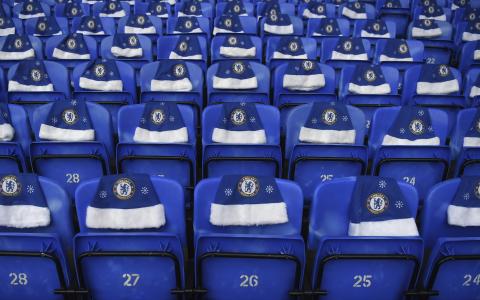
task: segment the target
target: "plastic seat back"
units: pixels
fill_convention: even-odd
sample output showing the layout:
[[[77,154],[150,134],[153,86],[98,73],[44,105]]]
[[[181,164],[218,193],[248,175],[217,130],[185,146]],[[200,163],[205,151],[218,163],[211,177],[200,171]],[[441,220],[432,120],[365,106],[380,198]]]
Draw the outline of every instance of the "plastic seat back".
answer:
[[[434,21],[438,26],[441,30],[441,35],[437,37],[429,38],[417,38],[424,43],[425,51],[425,63],[434,63],[449,64],[451,56],[453,49],[453,29],[451,24],[445,21]],[[407,39],[415,39],[412,34],[413,24],[414,23],[410,23],[408,27]]]
[[[480,61],[474,59],[474,55],[476,48],[477,42],[472,41],[474,42],[468,42],[464,44],[463,45],[459,55],[459,64],[458,69],[463,73],[467,72],[467,71],[472,68],[476,68],[474,69],[480,68]]]

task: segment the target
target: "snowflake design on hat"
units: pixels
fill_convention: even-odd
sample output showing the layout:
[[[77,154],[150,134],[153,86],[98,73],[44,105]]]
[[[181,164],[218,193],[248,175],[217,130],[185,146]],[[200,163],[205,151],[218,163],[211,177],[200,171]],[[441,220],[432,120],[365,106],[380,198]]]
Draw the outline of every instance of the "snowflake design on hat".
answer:
[[[175,117],[173,116],[169,116],[169,120],[170,122],[174,122],[175,121]]]
[[[430,126],[426,129],[430,132],[433,132],[433,128],[434,127]]]
[[[342,119],[345,123],[346,122],[349,120],[348,116],[344,115],[343,117],[342,115]]]
[[[465,193],[463,196],[464,200],[469,200],[470,196],[470,193]]]
[[[142,124],[145,124],[146,121],[145,118],[142,117],[140,120],[141,125]]]
[[[319,121],[315,118],[313,118],[311,121],[312,124],[315,124]]]
[[[403,208],[404,204],[402,201],[396,201],[395,203],[395,207],[398,209]]]
[[[141,189],[141,192],[143,195],[147,195],[149,193],[149,189],[145,186],[144,185]]]
[[[103,190],[99,192],[99,197],[103,199],[105,199],[107,196],[107,192]]]
[[[224,194],[225,192],[225,196],[230,197],[233,193],[232,189],[231,188],[227,188],[226,190],[225,188]]]
[[[77,100],[72,100],[71,103],[72,106],[76,106],[78,104]]]
[[[34,193],[35,189],[33,185],[28,185],[27,188],[27,193],[30,194]]]
[[[400,128],[400,130],[399,130],[401,134],[404,134],[405,133],[405,129],[404,128]]]
[[[82,121],[83,123],[87,123],[88,119],[85,117],[83,117]]]
[[[269,194],[270,194],[274,191],[274,187],[271,185],[269,185],[265,187],[265,192]]]
[[[387,187],[387,182],[384,180],[380,180],[378,184],[379,188],[383,189]]]
[[[252,116],[251,118],[250,116],[250,121],[251,123],[255,123],[256,122],[256,118]]]
[[[58,119],[56,117],[52,117],[51,122],[53,123],[51,124],[55,124],[54,125],[58,123]]]
[[[424,110],[419,110],[418,113],[419,116],[423,116],[424,114]]]

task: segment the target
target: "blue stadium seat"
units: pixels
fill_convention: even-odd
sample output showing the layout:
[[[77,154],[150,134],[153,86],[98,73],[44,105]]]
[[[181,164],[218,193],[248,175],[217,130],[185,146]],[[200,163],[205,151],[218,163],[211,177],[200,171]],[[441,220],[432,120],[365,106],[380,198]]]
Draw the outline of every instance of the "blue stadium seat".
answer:
[[[166,223],[159,228],[129,230],[109,229],[97,229],[88,227],[87,219],[91,208],[91,204],[96,198],[101,179],[90,180],[80,185],[75,194],[75,203],[81,232],[75,236],[74,243],[76,268],[81,287],[88,290],[89,296],[98,299],[124,298],[133,299],[179,299],[173,292],[183,288],[185,279],[184,268],[184,256],[186,244],[186,232],[183,191],[179,184],[171,180],[150,176],[150,181],[157,196],[163,207]],[[117,176],[130,180],[129,174]],[[140,186],[136,192],[140,193]]]
[[[215,8],[215,16],[221,16],[223,13],[227,5],[227,2],[222,2],[220,1],[216,3]],[[245,1],[241,1],[243,2],[243,6],[245,10],[246,15],[250,16],[254,16],[254,7],[253,3]]]
[[[260,37],[254,36],[249,37],[255,49],[255,55],[248,57],[228,57],[221,54],[220,50],[226,39],[236,36],[234,35],[227,36],[225,35],[220,35],[212,38],[210,48],[211,53],[210,53],[212,64],[219,61],[223,60],[236,59],[249,60],[254,61],[260,63],[262,62],[262,41]]]
[[[118,23],[117,33],[134,33],[140,34],[147,37],[151,39],[152,44],[154,44],[159,36],[163,34],[163,28],[162,19],[155,16],[150,16],[142,14],[134,14],[136,15],[124,17],[119,20]],[[127,28],[129,27],[127,23],[129,18],[130,17],[137,18],[143,18],[147,17],[150,21],[155,29],[155,33],[147,33],[139,31],[135,32],[134,32],[135,28]]]
[[[457,178],[440,183],[431,189],[426,199],[421,213],[420,230],[429,258],[425,265],[421,283],[424,289],[432,296],[427,299],[437,299],[441,300],[452,299],[473,299],[478,296],[480,288],[478,282],[480,251],[480,231],[478,226],[471,226],[465,227],[449,225],[448,216],[449,206],[455,198],[463,179]],[[476,192],[469,195],[469,199],[475,202],[478,198]]]
[[[8,27],[4,30],[2,30],[0,36],[6,36],[9,34],[20,34],[20,35],[24,33],[24,29],[23,26],[22,21],[16,18],[10,17],[5,17],[4,20],[5,23],[12,23],[13,26],[9,30]]]
[[[1,8],[0,9],[4,11],[2,11],[2,16],[7,17],[9,17],[9,19],[12,15],[10,7],[8,3],[5,3],[8,1],[6,1],[1,4]]]
[[[201,32],[197,33],[183,33],[177,32],[176,33],[175,28],[180,18],[181,21],[181,18],[175,17],[171,17],[167,19],[166,33],[167,35],[182,34],[199,34],[204,36],[209,40],[211,36],[211,26],[210,21],[208,18],[204,17],[197,17],[196,20],[198,21]]]
[[[57,17],[64,17],[70,19],[83,16],[90,15],[90,6],[86,3],[80,3],[80,1],[71,1],[78,3],[78,6],[68,7],[70,11],[66,10],[66,3],[59,3],[54,6],[54,10],[56,18]]]
[[[459,111],[454,128],[452,132],[450,145],[452,152],[452,158],[454,158],[456,162],[454,175],[458,177],[465,176],[476,176],[480,174],[480,165],[478,160],[480,157],[480,149],[472,144],[469,143],[465,144],[465,138],[475,121],[475,119],[478,108],[470,108]]]
[[[304,34],[304,27],[302,19],[293,15],[289,15],[293,28],[293,33],[292,33],[288,35],[303,36]],[[259,24],[260,28],[260,37],[264,38],[265,37],[279,35],[277,34],[269,33],[264,30],[264,26],[266,21],[266,17],[262,17]]]
[[[336,86],[338,86],[340,77],[341,70],[345,67],[351,65],[357,65],[363,63],[370,63],[372,55],[370,43],[367,39],[353,38],[352,39],[353,42],[357,42],[361,41],[365,50],[367,60],[356,60],[353,58],[350,60],[339,59],[332,57],[332,55],[336,48],[338,43],[343,40],[344,43],[346,43],[348,38],[324,38],[321,45],[320,56],[320,62],[329,65],[335,69],[336,79]]]
[[[1,164],[0,173],[18,173],[27,172],[29,169],[28,157],[29,153],[29,146],[31,142],[30,130],[27,113],[21,106],[10,104],[4,107],[9,110],[7,113],[10,117],[11,125],[15,131],[13,138],[9,141],[4,141],[0,142],[0,153]]]
[[[357,180],[354,176],[338,179],[319,185],[315,192],[310,211],[310,226],[308,238],[308,249],[315,251],[315,260],[313,270],[312,289],[322,296],[314,299],[351,299],[353,294],[355,299],[368,299],[380,297],[387,299],[400,299],[404,297],[404,293],[414,287],[423,255],[423,244],[421,239],[417,237],[348,237],[350,204],[354,196],[353,193]],[[413,216],[417,215],[418,197],[414,188],[402,182],[397,183]]]
[[[476,69],[471,69],[465,74],[464,81],[465,83],[463,89],[465,100],[468,106],[475,106],[475,107],[479,106],[480,94],[479,96],[476,90],[477,89],[471,90],[476,86],[478,86],[477,80],[479,77],[480,72],[480,68],[478,69],[474,68]]]
[[[365,10],[366,18],[360,18],[361,19],[375,19],[376,13],[375,7],[371,4],[365,3],[365,1],[356,1],[353,3],[364,3],[365,5]],[[343,4],[339,6],[337,12],[337,16],[340,18],[345,18],[353,20],[358,19],[359,19],[359,17],[352,18],[347,15],[343,14],[343,10],[347,7],[347,4]]]
[[[469,6],[466,6],[462,8],[458,8],[455,12],[453,17],[452,24],[456,24],[463,21],[467,21],[471,20],[472,21],[478,19],[479,13],[478,9],[478,5],[475,5],[475,2],[471,2]]]
[[[202,167],[204,177],[216,177],[228,174],[241,174],[246,173],[258,175],[273,176],[279,177],[282,172],[282,158],[280,146],[280,115],[278,109],[271,106],[260,104],[254,104],[257,110],[265,131],[266,143],[262,144],[246,144],[248,141],[233,144],[217,143],[213,141],[213,135],[215,128],[219,126],[219,122],[224,114],[224,110],[223,105],[211,105],[205,108],[202,115],[202,130],[203,160]]]
[[[64,299],[62,293],[73,285],[75,281],[69,274],[68,258],[72,250],[72,242],[74,233],[72,212],[73,212],[72,202],[66,193],[59,185],[44,177],[38,177],[38,182],[50,214],[50,221],[48,225],[29,228],[0,227],[0,262],[5,279],[1,281],[0,286],[2,298],[9,299]],[[17,177],[16,179],[23,183],[23,179]]]
[[[461,47],[467,42],[472,41],[476,41],[478,40],[477,35],[476,33],[472,32],[477,27],[475,27],[478,22],[478,19],[477,21],[470,22],[472,21],[466,22],[459,22],[456,24],[455,31],[453,39],[456,47]]]
[[[399,0],[400,7],[395,7],[391,1],[384,0],[380,0],[376,2],[377,16],[381,19],[387,21],[394,22],[396,26],[397,37],[402,38],[406,37],[406,33],[410,15],[410,1],[406,0]]]
[[[174,5],[174,16],[178,17],[183,16],[192,16],[203,17],[211,19],[213,19],[214,15],[214,6],[213,4],[208,2],[204,2],[200,3],[201,10],[201,14],[196,10],[197,8],[196,7],[194,11],[192,11],[192,4],[194,8],[196,3],[195,1],[181,1],[183,2],[179,2]],[[187,14],[184,13],[187,12]]]
[[[19,19],[22,20],[28,20],[29,18],[33,18],[31,16],[29,17],[27,16],[22,18],[20,15],[21,13],[25,2],[19,2],[20,5],[16,5],[12,7],[12,12],[14,17]],[[50,8],[48,5],[48,4],[38,1],[33,1],[31,2],[36,2],[40,4],[42,12],[43,12],[44,16],[50,16]]]
[[[439,145],[433,146],[414,146],[382,145],[385,137],[390,134],[390,129],[394,123],[399,113],[401,108],[397,107],[379,108],[373,116],[369,141],[369,155],[373,158],[372,175],[386,177],[390,177],[407,182],[416,187],[419,194],[419,197],[422,201],[431,187],[446,178],[447,173],[450,161],[450,149],[445,145],[448,134],[448,121],[447,114],[439,110],[425,108],[424,114],[426,110],[430,115],[432,129],[435,135],[439,140]],[[429,129],[423,128],[423,132]],[[414,122],[410,126],[414,126]]]
[[[276,58],[274,53],[278,51],[282,52],[280,48],[285,45],[280,44],[285,37],[276,36],[272,36],[267,39],[265,57],[266,55],[266,65],[272,70],[276,67],[283,63],[296,58]],[[292,37],[290,43],[288,46],[291,52],[295,53],[295,51],[291,51],[291,47],[292,43],[297,43],[297,48],[302,47],[303,49],[299,51],[304,53],[307,56],[302,59],[316,60],[317,52],[317,45],[315,39],[302,37],[300,38]],[[286,51],[289,52],[289,50]]]
[[[61,100],[69,99],[71,96],[68,79],[68,72],[66,68],[57,62],[43,61],[47,73],[50,80],[53,85],[53,91],[48,92],[22,91],[8,91],[8,99],[9,103],[23,105],[30,118],[32,112],[38,105]],[[20,64],[25,63],[29,64],[35,61],[22,61],[9,68],[7,78],[9,82],[13,79]]]
[[[265,66],[255,62],[249,62],[252,68],[258,83],[258,87],[255,89],[240,90],[226,89],[218,89],[214,88],[213,80],[219,66],[219,63],[212,64],[208,69],[206,75],[207,97],[207,103],[212,104],[226,102],[252,102],[269,104],[270,100],[269,96],[270,92],[270,70]]]
[[[157,59],[162,60],[169,59],[172,52],[177,46],[177,44],[181,36],[177,35],[173,35],[171,36],[163,36],[159,37],[156,43],[157,47],[156,46],[156,51]],[[197,38],[199,43],[202,55],[202,59],[198,60],[194,59],[184,59],[184,60],[192,63],[197,65],[205,72],[207,68],[208,50],[208,46],[205,37],[192,35],[192,38]]]
[[[97,59],[98,54],[97,47],[97,43],[93,37],[89,36],[82,36],[87,46],[90,57],[89,59],[63,59],[55,58],[53,54],[56,47],[58,47],[60,43],[62,43],[67,36],[65,35],[60,36],[53,36],[48,39],[45,44],[45,55],[48,60],[55,61],[63,65],[69,69],[73,69],[77,65],[88,60],[93,60]]]
[[[362,175],[365,174],[368,163],[367,148],[364,144],[365,132],[365,118],[362,112],[358,109],[351,106],[346,106],[355,132],[355,142],[351,144],[331,144],[309,143],[300,141],[299,137],[301,129],[308,120],[313,104],[306,104],[297,107],[290,111],[286,125],[285,157],[288,162],[288,178],[298,183],[302,188],[306,202],[310,203],[313,197],[313,194],[318,184],[341,177]]]
[[[163,177],[175,180],[180,183],[185,190],[185,195],[191,198],[191,194],[196,181],[196,129],[198,121],[191,106],[179,105],[179,109],[188,131],[188,143],[155,143],[137,142],[134,140],[136,128],[139,126],[145,106],[145,104],[123,106],[119,111],[118,128],[119,141],[116,151],[117,169],[119,173],[144,173]]]
[[[284,79],[289,63],[284,63],[275,68],[272,81],[273,89],[273,105],[279,108],[281,115],[281,123],[282,133],[283,135],[289,112],[296,106],[317,101],[336,101],[337,99],[335,91],[336,87],[335,82],[335,72],[330,66],[318,63],[315,62],[323,75],[324,75],[325,83],[323,87],[313,90],[308,91],[294,90],[284,87]]]
[[[352,105],[361,109],[365,115],[367,133],[371,126],[372,117],[376,110],[382,107],[395,106],[402,105],[402,100],[399,91],[399,87],[400,79],[398,70],[396,68],[383,66],[380,67],[386,82],[390,87],[390,93],[378,94],[368,93],[360,94],[349,89],[350,84],[356,80],[355,76],[357,67],[350,65],[343,68],[341,72],[341,76],[339,82],[339,99],[346,104]],[[377,74],[378,77],[381,74]]]
[[[240,34],[247,34],[249,35],[256,36],[258,31],[257,26],[257,20],[255,17],[251,16],[239,16],[238,18],[240,22],[243,32]],[[215,29],[215,25],[219,22],[223,20],[224,21],[226,21],[221,18],[224,16],[220,15],[214,19],[213,23],[214,29]],[[213,35],[228,35],[232,34],[233,33],[228,33],[218,32],[215,34],[215,31],[214,31]]]
[[[94,103],[87,103],[87,110],[92,123],[92,126],[95,131],[95,139],[92,141],[70,142],[66,141],[51,141],[40,138],[39,133],[42,124],[50,124],[50,120],[48,120],[50,110],[54,104],[47,104],[36,109],[31,120],[33,131],[35,135],[35,141],[31,144],[30,149],[31,161],[33,172],[41,176],[45,176],[54,180],[59,184],[68,192],[70,196],[73,196],[76,188],[79,184],[89,179],[99,177],[110,173],[111,165],[111,159],[114,155],[113,128],[109,112],[104,108]]]
[[[37,37],[33,36],[29,35],[31,36],[25,36],[23,37],[27,37],[29,42],[31,43],[31,47],[33,48],[35,57],[37,59],[43,59],[43,49],[41,40]],[[9,59],[6,57],[2,55],[4,57],[0,57],[0,67],[4,69],[8,69],[9,68],[23,59]],[[0,49],[2,49],[5,44],[7,37],[8,36],[0,36]],[[20,38],[24,35],[18,35],[19,39]]]
[[[382,54],[384,54],[385,48],[389,42],[388,40],[379,40],[376,44],[374,58],[374,64],[380,64],[383,66],[387,66],[397,68],[400,74],[400,79],[403,84],[403,75],[405,71],[409,68],[413,66],[420,65],[424,63],[424,47],[422,41],[410,40],[405,40],[405,44],[406,44],[412,60],[410,61],[389,61],[388,58],[382,60]]]
[[[480,68],[480,61],[478,58],[478,53],[477,55],[477,59],[475,59],[475,51],[477,51],[477,42],[468,42],[463,45],[461,50],[459,54],[459,63],[458,68],[461,72],[465,74],[470,68]],[[479,53],[480,51],[476,52]]]
[[[366,20],[357,20],[354,22],[353,35],[354,37],[365,38],[370,41],[372,47],[376,46],[377,42],[381,41],[385,38],[377,37],[372,37],[366,35],[372,32],[364,31],[366,26],[371,24]],[[396,24],[389,21],[384,21],[380,20],[372,24],[372,28],[377,25],[378,23],[378,31],[380,31],[383,24],[386,26],[388,33],[388,38],[392,39],[396,37]]]
[[[275,2],[270,2],[270,3],[266,1],[264,2],[259,1],[255,3],[256,8],[255,6],[256,16],[259,17],[264,17],[271,13],[265,10],[272,8],[270,4]],[[283,3],[279,2],[279,7],[281,15],[282,14],[293,16],[295,16],[295,4],[293,3]]]
[[[101,17],[96,17],[100,22],[103,28],[103,30],[104,34],[96,34],[94,35],[84,31],[81,27],[82,23],[82,21],[91,17],[85,16],[83,17],[79,17],[72,20],[71,32],[74,33],[81,33],[85,35],[88,35],[94,38],[97,42],[101,42],[101,40],[107,36],[114,35],[116,31],[115,25],[115,21],[111,18]]]
[[[44,42],[53,35],[39,35],[35,32],[37,32],[37,27],[38,27],[40,23],[38,21],[42,18],[31,18],[33,19],[29,19],[24,22],[25,33],[29,35],[33,35],[38,37],[43,42]],[[68,34],[69,32],[68,21],[66,18],[59,17],[55,17],[51,16],[46,18],[54,18],[56,21],[60,29],[62,34]]]
[[[348,19],[338,18],[329,18],[327,19],[309,19],[307,23],[307,29],[306,36],[313,38],[317,41],[317,57],[321,57],[321,46],[324,39],[333,37],[346,36],[350,36],[350,22]],[[321,27],[326,33],[328,24],[328,20],[337,23],[340,33],[338,34],[332,32],[333,28],[330,30],[332,33],[328,35],[323,34],[318,32]],[[327,23],[321,23],[325,21]]]
[[[412,32],[413,26],[413,22],[409,24],[408,30],[407,39],[416,39],[420,40],[424,43],[425,53],[425,59],[426,63],[439,63],[448,64],[450,61],[451,55],[454,48],[453,39],[453,29],[451,24],[447,22],[443,21],[432,21],[431,22],[438,25],[441,31],[441,35],[435,37],[425,38],[417,37],[413,36]]]
[[[166,2],[161,2],[164,3],[165,7],[162,6],[164,5],[160,5],[161,8],[159,8],[158,9],[158,4],[154,4],[157,5],[151,8],[157,13],[153,14],[149,11],[150,2],[152,1],[142,2],[136,1],[135,4],[134,9],[134,13],[137,14],[146,14],[151,13],[149,14],[154,15],[162,19],[164,22],[167,18],[172,16],[172,10],[170,4]],[[156,1],[153,3],[160,3],[160,1]]]
[[[115,19],[116,22],[118,22],[118,19],[129,15],[130,11],[130,8],[128,3],[124,2],[118,2],[111,0],[110,1],[100,2],[93,4],[91,8],[93,16],[97,16],[111,18]],[[103,9],[105,5],[109,5],[112,3],[120,4],[122,8],[115,16],[110,17],[106,15],[104,16],[102,13],[102,9]]]
[[[308,5],[311,3],[317,3],[315,2],[311,2],[307,3],[298,3],[297,10],[298,12],[298,16],[304,18],[304,19],[319,18],[318,16],[320,15],[324,16],[328,18],[335,18],[336,14],[336,12],[335,5],[328,3],[325,4],[324,8],[320,8],[320,9],[314,5]],[[311,11],[309,10],[314,9],[317,8],[317,11]],[[312,14],[318,15],[316,16],[312,16]]]
[[[94,102],[104,105],[110,112],[114,126],[116,126],[117,110],[123,105],[132,104],[136,103],[136,95],[135,72],[133,68],[126,62],[116,60],[115,63],[118,69],[121,81],[123,86],[121,91],[107,91],[91,90],[85,89],[80,86],[80,79],[90,65],[89,62],[79,64],[74,68],[72,76],[74,89],[73,95],[75,99],[77,99]]]
[[[438,108],[447,112],[449,119],[449,133],[455,121],[457,111],[467,106],[465,99],[462,95],[462,77],[460,73],[457,69],[450,67],[449,69],[457,81],[460,88],[458,92],[454,92],[447,94],[419,94],[417,91],[417,86],[420,81],[420,75],[424,66],[416,66],[407,70],[404,74],[404,84],[402,94],[402,100],[404,104]]]
[[[212,205],[215,201],[215,191],[219,189],[221,178],[213,178],[200,181],[195,190],[195,205],[194,214],[196,289],[205,289],[205,297],[209,299],[223,299],[227,294],[229,299],[250,299],[254,300],[267,299],[291,299],[289,292],[301,288],[303,279],[303,271],[305,262],[304,243],[300,235],[303,204],[302,194],[298,185],[289,181],[277,179],[275,181],[288,209],[288,223],[271,225],[255,226],[214,226],[209,220]]]
[[[156,73],[163,61],[158,61],[156,62],[150,63],[143,66],[140,72],[140,83],[141,91],[140,102],[161,101],[171,101],[183,104],[187,104],[194,107],[196,114],[201,112],[203,105],[203,81],[204,83],[203,73],[200,67],[190,62],[185,62],[190,76],[189,80],[191,81],[192,85],[191,91],[152,91],[151,82],[155,77]]]

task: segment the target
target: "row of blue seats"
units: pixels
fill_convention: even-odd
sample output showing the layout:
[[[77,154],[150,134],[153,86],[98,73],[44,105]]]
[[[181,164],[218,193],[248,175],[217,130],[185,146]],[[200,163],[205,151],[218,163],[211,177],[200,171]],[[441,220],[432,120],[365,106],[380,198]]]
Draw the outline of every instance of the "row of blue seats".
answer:
[[[307,243],[301,236],[303,205],[302,192],[296,184],[287,180],[250,176],[223,177],[203,180],[195,187],[194,226],[194,248],[187,249],[183,190],[176,182],[154,176],[125,174],[93,179],[80,184],[75,194],[75,206],[80,230],[76,235],[72,221],[73,204],[61,187],[46,178],[5,175],[1,177],[3,195],[13,198],[27,192],[37,197],[35,209],[43,214],[34,216],[25,211],[16,213],[23,219],[2,219],[0,238],[0,262],[7,279],[0,282],[3,299],[61,299],[62,295],[85,294],[92,299],[188,299],[202,296],[211,299],[295,299],[301,295],[319,299],[398,299],[423,297],[434,299],[475,299],[478,294],[478,256],[480,245],[478,226],[464,227],[451,221],[450,208],[456,204],[457,194],[467,190],[470,197],[478,197],[478,177],[467,178],[465,182],[475,184],[465,189],[464,179],[453,179],[437,185],[430,191],[421,212],[418,232],[414,220],[420,202],[415,189],[408,184],[384,178],[363,178],[349,177],[322,184],[316,190],[311,209]],[[250,197],[262,194],[258,201],[268,201],[271,192],[282,199],[264,204],[248,204],[283,208],[283,215],[269,216],[251,212],[236,224],[240,215],[232,213],[229,218],[217,212],[221,208],[234,207],[230,201],[252,201]],[[389,222],[409,222],[409,229],[399,228],[397,233],[387,228],[381,229],[385,234],[370,236],[352,232],[358,220],[352,219],[352,204],[364,202],[370,211],[372,227]],[[379,190],[376,194],[356,194],[357,186],[365,182],[375,184],[367,190]],[[195,267],[191,273],[186,271],[187,250],[192,254]],[[384,213],[396,217],[400,211],[405,219],[382,220]],[[307,257],[312,252],[316,258],[306,271]],[[219,197],[228,197],[239,197],[221,204]],[[247,218],[257,214],[257,226]],[[190,287],[186,283],[189,276],[196,278]],[[143,208],[142,214],[133,211],[135,206]],[[146,219],[128,219],[135,214]],[[107,211],[116,206],[117,213]],[[11,203],[11,211],[18,207]]]

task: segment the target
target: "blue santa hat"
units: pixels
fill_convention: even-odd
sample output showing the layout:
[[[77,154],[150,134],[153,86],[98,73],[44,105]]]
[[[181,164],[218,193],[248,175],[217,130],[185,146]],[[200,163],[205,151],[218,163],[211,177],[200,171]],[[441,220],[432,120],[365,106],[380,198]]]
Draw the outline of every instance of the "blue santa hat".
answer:
[[[214,200],[211,205],[210,212],[210,224],[217,226],[255,226],[281,224],[288,222],[288,215],[286,203],[284,201],[274,178],[265,176],[256,176],[228,175],[221,178]]]
[[[469,5],[469,2],[471,1],[465,0],[453,0],[451,4],[451,10],[454,11],[460,8],[464,8]]]
[[[8,104],[4,103],[0,103],[0,141],[3,142],[8,142],[13,140],[15,134],[15,130],[11,123],[10,110],[9,112]]]
[[[103,6],[99,14],[100,17],[104,17],[121,18],[126,16],[126,14],[120,1],[112,0],[108,0],[106,1],[105,1]]]
[[[26,35],[19,35],[13,34],[7,36],[3,41],[3,45],[0,46],[0,60],[21,60],[33,58],[35,57],[35,52],[30,41]]]
[[[180,10],[178,12],[178,17],[191,16],[197,17],[201,17],[203,14],[201,4],[201,2],[193,1],[185,1],[187,2],[182,2],[182,6]]]
[[[468,6],[467,6],[464,11],[463,17],[463,21],[475,21],[479,19],[480,19],[480,10],[479,8],[475,8]]]
[[[239,34],[244,33],[244,30],[239,16],[237,15],[223,15],[216,19],[215,25],[213,31],[213,35],[221,34],[225,33],[230,34],[228,33]]]
[[[84,14],[82,6],[80,2],[74,1],[67,1],[64,6],[64,11],[63,9],[64,16],[68,18],[72,18],[76,17],[81,16]]]
[[[469,226],[480,226],[480,176],[463,176],[454,197],[454,198],[447,208],[447,214],[448,224],[454,226],[468,227]]]
[[[179,60],[168,60],[166,61],[162,61],[158,66],[155,76],[151,81],[151,91],[163,91],[186,92],[190,91],[194,88],[191,82],[187,65],[183,61]]]
[[[342,10],[342,15],[350,19],[367,19],[366,7],[364,3],[358,1],[356,2],[350,2],[345,5]]]
[[[56,18],[53,16],[47,16],[49,17],[44,17],[38,18],[36,24],[34,34],[34,36],[46,36],[61,35],[62,31],[60,27],[57,22]]]
[[[391,89],[390,85],[386,81],[383,72],[379,65],[360,64],[356,66],[350,81],[348,84],[348,91],[355,94],[374,95],[378,95],[387,94],[391,93]]]
[[[18,18],[23,20],[32,18],[45,17],[46,15],[44,11],[40,1],[36,0],[27,0],[20,4],[18,5],[22,5],[22,7],[18,15]]]
[[[45,123],[42,123],[39,130],[39,137],[44,140],[76,142],[81,141],[91,141],[95,140],[95,132],[92,126],[88,110],[84,101],[76,100],[70,101],[57,101],[53,103],[51,107]]]
[[[174,49],[169,53],[169,59],[179,59],[198,60],[202,60],[203,56],[198,37],[193,35],[183,35],[179,37],[177,43]]]
[[[64,37],[64,39],[54,48],[52,56],[57,59],[61,59],[90,60],[90,55],[89,50],[85,41],[82,34],[73,33]]]
[[[311,18],[326,18],[326,7],[324,3],[321,3],[314,1],[309,3],[308,3],[302,14],[303,17],[308,19]]]
[[[186,127],[182,116],[177,106],[177,103],[171,102],[161,102],[153,101],[145,104],[144,110],[138,126],[136,128],[133,139],[136,143],[188,143],[188,131]]]
[[[198,20],[196,17],[178,17],[177,20],[174,30],[173,34],[186,34],[199,33],[203,33],[203,31],[200,27]]]
[[[8,83],[8,92],[50,92],[54,91],[54,87],[47,72],[43,61],[39,60],[23,60],[18,63],[17,69],[15,73]]]
[[[463,147],[480,147],[480,109],[477,108],[475,115],[468,129],[465,133],[463,140]]]
[[[80,24],[76,32],[77,33],[85,35],[104,35],[106,34],[103,28],[103,26],[100,18],[96,16],[83,16],[81,19]]]
[[[333,102],[315,102],[312,106],[308,117],[300,130],[298,138],[300,142],[307,143],[330,144],[354,144],[356,135],[355,129],[353,127],[348,109],[345,105]]]
[[[100,229],[131,230],[138,229],[159,228],[165,225],[166,221],[164,206],[158,197],[149,175],[143,174],[122,174],[118,175],[106,176],[100,178],[96,194],[87,207],[86,216],[86,224],[87,228]]]
[[[5,36],[16,33],[16,28],[12,18],[8,17],[6,15],[4,16],[0,16],[0,36]]]
[[[480,40],[480,20],[475,20],[477,21],[470,21],[466,23],[466,26],[464,31],[462,34],[462,41],[466,42],[471,41],[475,41]]]
[[[297,91],[313,91],[321,88],[325,86],[325,77],[317,63],[315,61],[307,60],[294,60],[289,62],[288,62],[283,79],[283,88],[290,90]]]
[[[150,15],[155,16],[161,18],[168,18],[169,14],[168,15],[169,8],[167,3],[160,1],[155,0],[151,0],[148,5],[146,15]]]
[[[361,38],[340,37],[335,48],[332,52],[331,57],[332,60],[349,60],[364,61],[368,61],[368,55]]]
[[[128,34],[157,34],[156,29],[152,23],[150,19],[150,17],[145,14],[131,14],[128,18],[124,28],[124,32]]]
[[[446,95],[452,93],[459,92],[460,89],[458,80],[455,77],[451,69],[448,65],[440,64],[426,64],[422,66],[420,76],[417,83],[416,89],[416,93],[420,95]]]
[[[271,15],[279,15],[281,14],[281,10],[280,5],[278,1],[266,1],[265,4],[258,12],[257,10],[257,16],[262,17],[267,17]]]
[[[37,176],[32,174],[0,174],[0,226],[4,227],[19,228],[35,228],[48,226],[51,221],[49,208],[38,180]]]
[[[447,19],[443,9],[441,6],[435,4],[431,4],[433,5],[423,7],[421,12],[419,16],[419,19],[428,19],[440,21],[447,21]]]
[[[379,59],[380,62],[413,62],[413,58],[410,53],[409,46],[405,40],[389,39],[386,42]]]
[[[469,97],[472,98],[480,96],[480,75],[477,75],[477,77],[475,81],[470,90]]]
[[[313,34],[313,36],[342,36],[342,34],[339,27],[337,19],[333,18],[325,18],[321,19],[318,25]]]
[[[264,144],[267,142],[266,138],[266,134],[254,103],[222,103],[223,112],[212,134],[212,141],[217,143],[228,144]]]
[[[303,42],[301,38],[297,36],[288,36],[280,38],[272,57],[274,59],[306,59],[308,58],[304,48]]]
[[[361,31],[361,37],[366,38],[384,38],[388,39],[392,37],[389,32],[386,24],[385,21],[378,19],[380,20],[367,20]]]
[[[79,80],[79,84],[80,88],[88,90],[101,91],[108,91],[121,92],[123,89],[123,83],[120,76],[115,60],[97,59],[97,60],[89,62]]]
[[[421,7],[427,7],[433,5],[438,5],[437,1],[435,0],[421,0],[419,1],[418,1],[417,5]]]
[[[409,106],[403,106],[398,113],[394,121],[384,137],[381,145],[410,146],[436,146],[440,145],[440,139],[435,133],[432,124],[429,110],[421,107]]]
[[[143,57],[143,50],[139,38],[137,34],[127,34],[117,33],[113,38],[113,42],[111,52],[115,57],[124,58],[128,58]]]
[[[438,37],[442,35],[442,31],[440,27],[438,25],[435,20],[425,19],[421,20],[416,20],[413,22],[412,31],[412,37],[415,38],[431,38]]]
[[[400,0],[388,0],[384,2],[383,7],[383,8],[390,9],[395,9],[402,8],[402,4],[401,4]]]
[[[224,39],[224,41],[220,48],[219,52],[222,56],[230,58],[248,58],[255,57],[256,53],[256,48],[251,39],[249,35],[230,35]]]
[[[284,35],[289,35],[294,33],[293,25],[289,15],[284,14],[280,14],[279,11],[278,14],[271,14],[267,16],[263,26],[264,31],[271,34]]]
[[[250,89],[254,89],[258,87],[257,79],[249,61],[235,61],[225,60],[218,63],[218,68],[216,73],[213,77],[213,89],[230,89],[239,90]]]
[[[408,203],[395,180],[390,178],[367,176],[357,177],[350,205],[350,220],[348,232],[349,236],[418,236],[419,234],[415,221],[415,217],[409,210]]]
[[[246,16],[248,15],[246,11],[242,0],[235,0],[227,2],[223,11],[222,15],[231,15]]]

